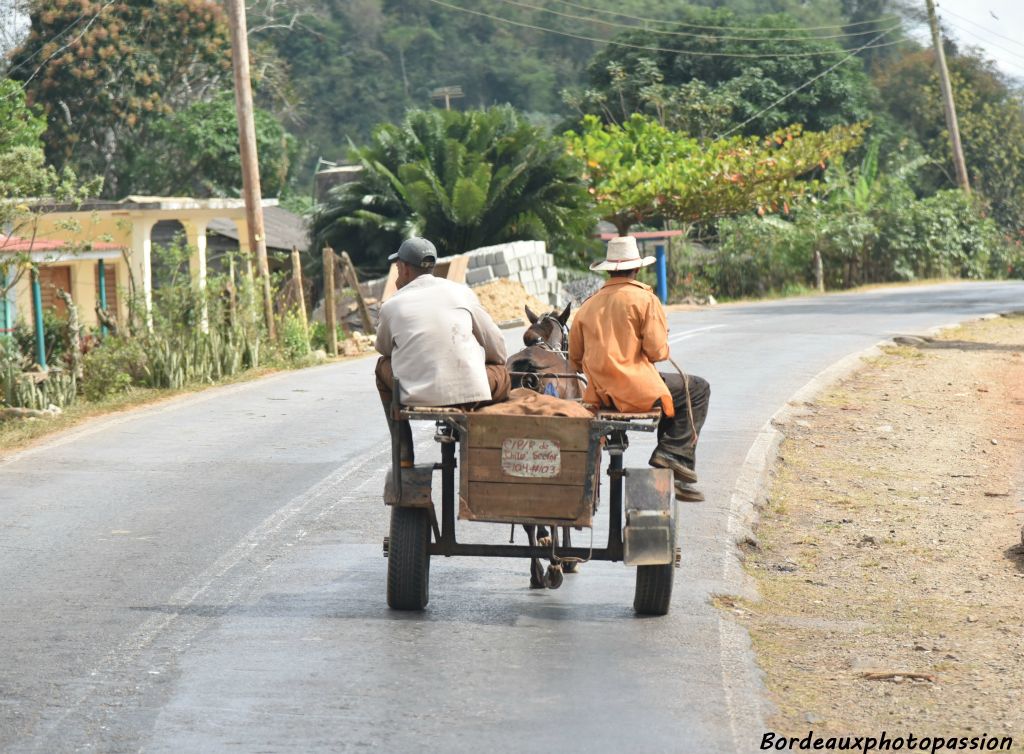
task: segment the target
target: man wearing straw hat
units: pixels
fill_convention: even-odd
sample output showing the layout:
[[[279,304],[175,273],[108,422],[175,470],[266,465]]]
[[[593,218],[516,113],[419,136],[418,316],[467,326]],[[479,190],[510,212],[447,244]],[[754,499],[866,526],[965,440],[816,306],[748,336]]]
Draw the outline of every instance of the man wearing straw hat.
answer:
[[[583,304],[576,314],[569,343],[570,368],[585,373],[588,382],[584,402],[612,407],[621,412],[645,412],[660,406],[663,415],[658,427],[658,444],[650,460],[651,466],[673,470],[677,498],[686,501],[701,501],[705,496],[696,488],[695,453],[698,435],[706,418],[710,394],[709,382],[698,376],[659,372],[655,365],[670,358],[667,322],[663,307],[650,287],[636,280],[639,269],[655,262],[654,256],[641,257],[635,237],[625,236],[609,240],[605,260],[591,265],[590,270],[609,272],[609,278],[601,289]]]

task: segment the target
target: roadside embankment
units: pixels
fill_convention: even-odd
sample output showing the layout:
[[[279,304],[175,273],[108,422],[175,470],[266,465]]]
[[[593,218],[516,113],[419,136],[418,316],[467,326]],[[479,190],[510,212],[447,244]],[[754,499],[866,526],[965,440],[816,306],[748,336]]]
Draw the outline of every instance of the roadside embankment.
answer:
[[[1014,751],[1024,751],[1024,552],[1020,539],[1024,516],[1024,315],[973,322],[930,339],[890,348],[795,413],[780,428],[784,435],[754,545],[744,561],[761,594],[756,603],[722,596],[719,605],[749,629],[776,713],[769,726],[781,734],[889,735],[1014,736]]]

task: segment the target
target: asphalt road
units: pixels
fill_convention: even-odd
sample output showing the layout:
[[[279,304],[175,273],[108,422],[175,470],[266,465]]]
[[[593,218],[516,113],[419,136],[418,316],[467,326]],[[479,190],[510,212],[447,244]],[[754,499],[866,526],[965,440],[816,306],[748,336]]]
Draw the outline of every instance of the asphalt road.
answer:
[[[708,502],[685,507],[681,528],[684,556],[669,617],[640,619],[631,614],[633,572],[620,564],[588,564],[557,591],[530,591],[525,560],[434,559],[430,605],[424,614],[393,614],[384,604],[385,561],[379,547],[388,523],[380,495],[389,453],[369,358],[283,374],[91,423],[29,451],[0,458],[0,752],[523,752],[743,752],[756,750],[766,712],[747,637],[709,604],[709,595],[743,589],[732,544],[736,514],[729,502],[751,445],[768,418],[802,385],[836,360],[894,334],[916,332],[993,311],[1024,307],[1024,283],[924,287],[718,308],[670,315],[674,358],[712,383],[711,412],[701,440],[698,469]],[[478,525],[460,536],[502,541],[509,529]],[[652,445],[644,439],[627,452],[627,465],[643,465]],[[417,429],[420,458],[438,454],[427,426]]]

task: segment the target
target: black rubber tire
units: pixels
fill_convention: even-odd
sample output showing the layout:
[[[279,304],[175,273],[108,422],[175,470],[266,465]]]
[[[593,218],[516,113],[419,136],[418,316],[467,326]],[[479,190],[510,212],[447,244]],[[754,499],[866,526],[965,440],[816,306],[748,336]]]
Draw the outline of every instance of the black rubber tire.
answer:
[[[665,615],[669,612],[675,569],[673,564],[665,565],[638,566],[637,570],[634,603],[634,611],[641,615]]]
[[[387,603],[390,608],[398,610],[423,610],[429,599],[429,568],[430,560],[428,549],[431,533],[429,511],[422,508],[411,508],[392,506],[387,575]]]

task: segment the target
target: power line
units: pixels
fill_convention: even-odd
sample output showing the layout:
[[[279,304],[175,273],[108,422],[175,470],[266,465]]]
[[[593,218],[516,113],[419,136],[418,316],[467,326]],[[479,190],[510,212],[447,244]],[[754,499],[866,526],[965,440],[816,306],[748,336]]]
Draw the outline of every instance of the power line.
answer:
[[[709,41],[727,40],[732,41],[795,41],[804,42],[808,41],[841,39],[877,33],[880,29],[871,29],[859,32],[820,36],[814,35],[807,37],[773,37],[769,39],[762,35],[757,37],[710,34],[706,31],[682,31],[666,29],[653,29],[631,24],[619,23],[560,11],[513,0],[497,0],[500,2],[526,9],[605,26],[662,35],[709,39]],[[902,27],[900,22],[885,30],[891,31]],[[801,31],[804,29],[797,28],[786,31]],[[718,27],[723,30],[732,30],[727,27]]]
[[[11,74],[25,66],[34,58],[42,53],[43,44],[38,49],[19,63],[6,71],[5,76],[10,77]],[[87,15],[82,12],[77,19],[76,19],[63,30],[48,41],[56,41],[66,34],[70,33]]]
[[[843,54],[846,50],[834,50],[792,53],[727,53],[690,50],[641,45],[571,33],[501,17],[488,13],[459,6],[440,0],[427,0],[436,5],[460,12],[519,27],[599,44],[653,52],[662,52],[704,57],[756,59],[777,58],[804,58]],[[872,49],[900,44],[901,40],[873,45],[869,44],[858,48],[857,52],[867,49]]]
[[[967,34],[989,46],[993,47],[1024,61],[1024,55],[1018,52],[1009,49],[984,38],[976,33],[957,24],[946,21],[949,25],[963,33]],[[1019,66],[1021,64],[1016,64],[1011,61],[1005,61]]]
[[[890,32],[882,32],[863,46],[850,52],[847,56],[820,73],[784,95],[733,128],[717,137],[719,139],[726,138],[777,106],[786,100],[822,78],[853,58],[864,49],[868,49],[871,44]]]
[[[56,50],[42,62],[24,82],[15,90],[3,98],[4,100],[12,98],[16,92],[25,90],[28,85],[50,60],[60,53],[67,49],[76,42],[80,40],[103,12],[109,7],[114,4],[118,0],[108,0],[92,17],[81,32],[76,37],[66,44]]]
[[[970,19],[948,10],[943,9],[942,13],[939,15],[951,15],[957,18],[981,29],[988,33],[1024,48],[1024,44],[1014,39],[994,31]]]
[[[584,5],[568,0],[554,0],[565,5],[592,13],[596,13],[648,23],[656,23],[708,30],[755,31],[790,31],[793,29],[786,27],[754,27],[732,26],[706,26],[673,20],[663,19],[650,19]],[[801,27],[805,31],[848,28],[873,24],[886,23],[901,20],[899,16],[886,16],[881,18],[843,24]]]

